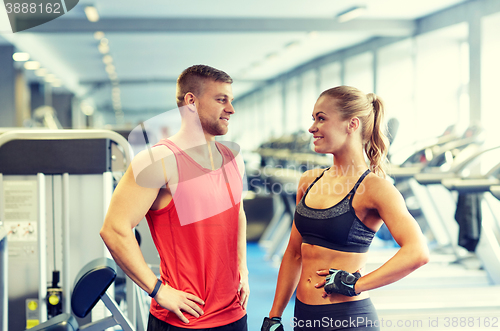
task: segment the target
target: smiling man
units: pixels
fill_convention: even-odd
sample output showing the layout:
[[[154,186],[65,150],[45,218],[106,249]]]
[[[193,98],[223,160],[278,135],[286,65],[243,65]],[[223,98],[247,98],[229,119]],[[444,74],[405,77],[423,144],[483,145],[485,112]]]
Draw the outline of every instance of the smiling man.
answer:
[[[182,118],[181,129],[170,138],[162,140],[152,148],[138,154],[115,190],[101,231],[101,235],[111,254],[126,274],[152,297],[148,330],[182,330],[187,329],[247,331],[246,308],[249,292],[246,256],[246,220],[241,199],[243,187],[244,167],[241,155],[215,140],[215,136],[227,134],[230,118],[234,113],[231,77],[222,71],[203,65],[196,65],[186,69],[177,80],[177,102]],[[145,215],[161,260],[159,280],[146,264],[132,230]]]

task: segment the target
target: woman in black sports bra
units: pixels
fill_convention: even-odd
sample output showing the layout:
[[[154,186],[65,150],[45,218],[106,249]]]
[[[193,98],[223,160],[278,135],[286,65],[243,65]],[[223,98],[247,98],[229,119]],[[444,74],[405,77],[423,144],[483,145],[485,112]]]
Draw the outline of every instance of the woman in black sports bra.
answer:
[[[296,288],[295,315],[291,323],[295,331],[310,330],[379,330],[380,323],[367,291],[392,283],[404,277],[428,261],[428,248],[419,226],[408,211],[401,195],[393,185],[386,180],[383,167],[387,151],[387,139],[383,132],[383,103],[374,93],[365,94],[353,87],[341,86],[324,91],[317,100],[312,114],[314,122],[308,132],[313,133],[315,152],[333,154],[333,165],[325,170],[316,169],[305,172],[300,179],[297,195],[297,206],[289,243],[281,263],[275,297],[269,316],[264,319],[263,331],[283,330],[279,319]],[[401,248],[398,252],[381,267],[369,274],[361,274],[366,261],[368,249],[374,235],[384,222]],[[365,161],[365,154],[370,163],[369,167]]]

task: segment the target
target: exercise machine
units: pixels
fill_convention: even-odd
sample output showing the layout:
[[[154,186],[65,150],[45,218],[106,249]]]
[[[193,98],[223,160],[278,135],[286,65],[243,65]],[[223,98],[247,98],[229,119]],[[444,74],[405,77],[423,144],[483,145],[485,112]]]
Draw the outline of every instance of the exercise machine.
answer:
[[[115,173],[124,170],[131,161],[132,151],[126,139],[115,132],[107,130],[27,130],[14,129],[4,131],[0,136],[0,217],[8,238],[8,295],[8,330],[19,330],[45,322],[48,318],[48,283],[53,271],[60,271],[62,293],[60,297],[62,313],[70,313],[71,307],[68,298],[70,291],[70,281],[78,272],[77,267],[89,261],[109,254],[98,234],[116,183]],[[127,314],[134,325],[144,314],[138,314],[137,286],[127,277]],[[105,315],[105,308],[93,310],[91,318],[97,319],[100,310]]]
[[[8,292],[7,294],[8,286],[8,275],[7,271],[8,261],[8,251],[7,232],[4,226],[0,222],[0,330],[8,331]]]
[[[114,281],[117,275],[115,262],[108,258],[99,258],[90,262],[81,269],[76,279],[71,298],[71,307],[74,315],[80,318],[84,318],[89,314],[99,301],[102,301],[112,315],[85,325],[79,326],[77,321],[73,315],[67,313],[61,314],[45,322],[30,329],[33,331],[75,331],[79,330],[100,331],[119,325],[123,331],[136,331],[131,323],[119,308],[116,302],[106,292]]]
[[[454,249],[453,241],[454,235],[450,233],[442,221],[439,214],[436,210],[435,201],[430,198],[426,188],[419,184],[416,179],[432,178],[436,176],[442,178],[448,176],[452,177],[463,168],[465,164],[481,150],[484,142],[484,132],[481,127],[472,125],[458,139],[450,140],[451,134],[444,135],[434,145],[418,150],[404,162],[400,165],[390,165],[388,172],[389,176],[394,180],[396,188],[400,191],[405,199],[407,207],[412,215],[417,221],[430,242],[440,247],[450,247]],[[451,206],[455,203],[446,195],[445,204]]]
[[[396,186],[400,182],[413,178],[417,174],[423,172],[439,172],[448,171],[457,156],[461,154],[460,158],[465,158],[474,154],[481,149],[485,139],[485,135],[484,131],[480,126],[472,125],[459,137],[455,138],[455,134],[449,133],[439,137],[435,143],[416,150],[400,164],[390,164],[388,172],[390,176],[395,180]]]
[[[500,284],[500,202],[495,197],[495,189],[500,183],[500,145],[483,151],[476,156],[472,161],[477,162],[481,159],[487,159],[496,163],[483,175],[478,175],[462,176],[458,175],[452,178],[443,178],[440,183],[447,189],[463,195],[470,194],[481,194],[480,205],[479,204],[481,219],[479,242],[475,248],[475,253],[481,261],[491,280],[495,284]]]
[[[296,190],[301,173],[293,169],[267,168],[264,175],[269,177],[269,185],[273,200],[273,208],[274,210],[273,217],[259,240],[259,245],[266,250],[265,258],[279,264],[286,248],[291,231],[295,209]]]

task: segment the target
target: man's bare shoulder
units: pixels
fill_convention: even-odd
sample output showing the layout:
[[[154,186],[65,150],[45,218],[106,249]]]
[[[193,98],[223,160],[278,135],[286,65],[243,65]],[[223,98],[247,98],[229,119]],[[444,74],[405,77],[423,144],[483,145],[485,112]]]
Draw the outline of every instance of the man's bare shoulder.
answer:
[[[172,177],[173,172],[176,172],[176,162],[174,153],[167,147],[163,145],[159,145],[154,147],[146,149],[138,153],[134,158],[131,165],[135,179],[138,185],[145,187],[158,188],[164,186],[166,181]]]
[[[224,146],[230,151],[232,155],[228,156],[235,160],[242,175],[243,176],[245,169],[244,160],[241,154],[241,150],[239,145],[236,143],[228,141],[223,141],[221,142],[217,142]]]
[[[218,141],[217,143],[224,146],[231,151],[232,155],[234,158],[241,157],[241,149],[239,145],[237,143],[229,141]]]

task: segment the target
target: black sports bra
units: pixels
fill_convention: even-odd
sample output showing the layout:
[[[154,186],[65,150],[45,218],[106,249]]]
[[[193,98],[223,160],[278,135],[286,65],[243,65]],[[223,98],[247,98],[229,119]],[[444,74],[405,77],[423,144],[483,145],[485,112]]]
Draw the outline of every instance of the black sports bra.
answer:
[[[319,209],[308,207],[305,203],[305,199],[310,189],[323,175],[328,168],[319,176],[318,176],[308,188],[302,198],[297,205],[295,213],[295,225],[302,237],[304,243],[320,246],[339,251],[360,253],[367,252],[374,236],[375,232],[362,223],[356,215],[352,205],[352,200],[357,189],[364,178],[369,174],[370,170],[368,170],[360,177],[351,191],[337,204],[327,209]]]

